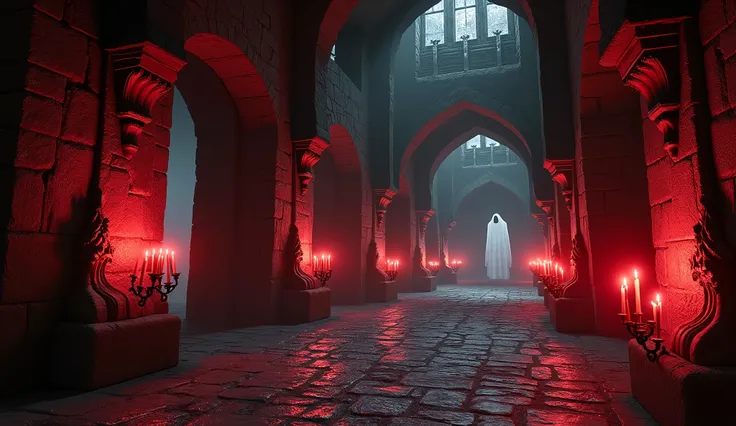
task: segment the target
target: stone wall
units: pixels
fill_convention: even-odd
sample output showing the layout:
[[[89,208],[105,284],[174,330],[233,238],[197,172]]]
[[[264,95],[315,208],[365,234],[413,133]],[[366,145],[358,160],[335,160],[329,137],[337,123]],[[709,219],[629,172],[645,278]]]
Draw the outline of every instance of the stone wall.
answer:
[[[685,118],[689,111],[684,98],[680,122],[680,154],[674,163],[662,150],[663,137],[651,121],[644,119],[645,148],[648,170],[653,236],[656,253],[657,281],[669,308],[664,311],[663,328],[669,332],[679,325],[691,319],[699,312],[702,301],[702,288],[692,280],[689,261],[695,249],[693,227],[700,218],[700,173],[698,169],[694,130]],[[708,0],[701,2],[700,15],[700,39],[704,47],[704,61],[709,104],[712,117],[711,131],[717,170],[723,188],[733,207],[734,181],[736,177],[736,151],[733,136],[736,132],[736,12],[735,2],[725,0]],[[683,94],[688,84],[686,78],[683,82]],[[647,113],[643,107],[643,117]]]

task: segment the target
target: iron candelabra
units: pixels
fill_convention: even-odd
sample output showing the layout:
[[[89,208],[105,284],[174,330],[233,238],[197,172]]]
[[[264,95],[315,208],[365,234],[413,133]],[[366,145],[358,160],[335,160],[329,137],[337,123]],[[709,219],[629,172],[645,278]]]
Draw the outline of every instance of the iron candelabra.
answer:
[[[623,324],[627,327],[629,334],[645,349],[647,358],[651,362],[655,362],[663,355],[668,354],[667,348],[663,345],[664,339],[657,337],[652,337],[655,331],[656,321],[650,320],[642,323],[642,313],[636,313],[632,314],[635,320],[631,320],[628,313],[619,313]],[[651,341],[655,346],[652,348],[646,343]]]
[[[314,273],[315,278],[320,282],[322,287],[326,286],[327,281],[331,278],[332,272],[331,268],[330,270],[316,270]]]
[[[168,294],[174,291],[178,284],[181,273],[172,273],[173,282],[162,283],[165,273],[147,273],[151,282],[150,286],[143,285],[142,278],[139,282],[138,276],[134,274],[130,274],[131,282],[131,286],[129,290],[134,295],[139,298],[138,307],[144,307],[148,299],[156,293],[159,293],[161,302],[166,302],[168,299]],[[138,285],[135,284],[138,280]]]

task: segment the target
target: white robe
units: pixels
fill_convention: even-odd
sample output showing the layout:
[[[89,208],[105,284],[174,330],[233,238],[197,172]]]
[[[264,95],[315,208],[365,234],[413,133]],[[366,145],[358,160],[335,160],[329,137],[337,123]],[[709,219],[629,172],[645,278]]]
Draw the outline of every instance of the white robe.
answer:
[[[485,264],[487,271],[487,276],[493,280],[506,280],[510,278],[510,268],[512,264],[512,259],[510,243],[507,223],[503,220],[499,214],[495,214],[487,226],[487,235],[485,255]]]

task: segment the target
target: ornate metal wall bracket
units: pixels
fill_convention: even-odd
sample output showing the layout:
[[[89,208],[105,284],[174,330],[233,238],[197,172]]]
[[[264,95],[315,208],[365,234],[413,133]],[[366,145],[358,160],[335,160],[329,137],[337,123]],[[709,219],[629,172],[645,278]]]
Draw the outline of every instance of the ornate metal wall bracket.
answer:
[[[138,141],[145,125],[151,122],[153,109],[158,101],[171,90],[180,70],[184,66],[185,62],[150,42],[136,44],[108,49],[112,59],[117,110],[122,130],[121,141],[122,154],[130,160],[137,152],[139,145]]]
[[[637,90],[647,101],[649,119],[655,122],[658,128],[664,134],[664,149],[674,160],[678,155],[679,144],[678,135],[678,121],[680,105],[680,93],[681,81],[679,48],[681,24],[685,17],[678,17],[655,21],[633,22],[627,21],[621,26],[603,54],[601,60],[601,65],[617,68],[625,84]]]
[[[296,141],[292,142],[294,151],[295,161],[300,188],[300,193],[302,196],[306,194],[310,183],[313,179],[313,168],[319,160],[321,155],[329,145],[326,141],[318,137],[314,137],[309,139]]]
[[[651,362],[656,362],[661,356],[669,354],[664,344],[664,339],[650,337],[654,334],[655,326],[655,322],[650,320],[645,323],[641,321],[641,314],[634,314],[636,320],[632,321],[626,319],[629,314],[623,313],[618,313],[631,336],[636,340],[638,344],[642,346],[646,352],[647,359]],[[648,342],[653,342],[653,347],[648,346]]]
[[[383,225],[384,219],[388,206],[392,200],[395,193],[394,191],[387,189],[381,189],[377,190],[374,190],[374,202],[376,214],[376,224],[379,229]]]

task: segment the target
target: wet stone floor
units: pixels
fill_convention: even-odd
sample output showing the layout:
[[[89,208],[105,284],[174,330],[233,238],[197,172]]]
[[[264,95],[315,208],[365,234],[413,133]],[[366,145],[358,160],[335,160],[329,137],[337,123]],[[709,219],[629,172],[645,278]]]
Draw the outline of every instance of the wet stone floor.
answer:
[[[554,332],[543,304],[533,287],[472,287],[442,286],[435,293],[402,295],[400,302],[334,309],[331,319],[295,327],[259,327],[198,336],[183,334],[181,345],[181,364],[176,368],[86,394],[27,403],[0,414],[0,425],[112,425],[410,425],[656,425],[631,396],[625,342],[617,339],[564,335]]]

